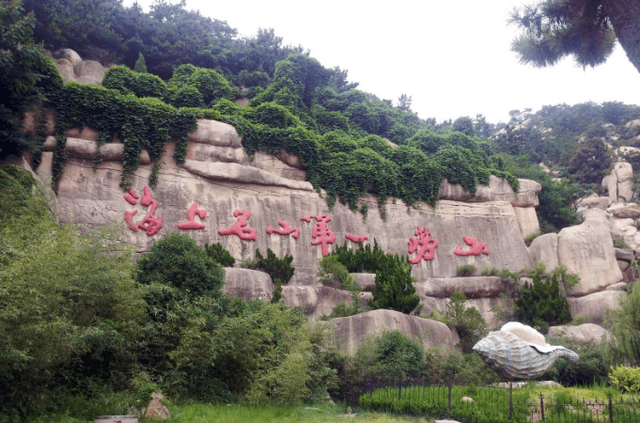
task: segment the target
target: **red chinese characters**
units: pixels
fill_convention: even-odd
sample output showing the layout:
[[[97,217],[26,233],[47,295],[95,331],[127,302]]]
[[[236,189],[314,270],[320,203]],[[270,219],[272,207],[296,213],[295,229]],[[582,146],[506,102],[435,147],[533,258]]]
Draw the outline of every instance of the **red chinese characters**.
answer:
[[[193,203],[189,209],[187,215],[188,221],[186,222],[178,223],[178,229],[191,230],[205,229],[205,225],[194,220],[197,215],[203,221],[207,215],[207,211],[198,209],[197,203]]]
[[[240,239],[250,241],[257,241],[257,233],[256,229],[248,227],[248,220],[251,216],[251,212],[247,209],[243,211],[237,210],[234,211],[234,215],[238,220],[234,225],[227,229],[217,231],[221,235],[237,235]]]
[[[461,256],[478,255],[482,254],[489,255],[489,250],[486,243],[478,242],[476,238],[467,236],[463,236],[463,240],[467,245],[471,247],[471,249],[467,251],[463,251],[461,246],[457,244],[454,254]]]
[[[137,225],[134,223],[133,218],[138,211],[126,212],[124,219],[130,229],[137,232],[139,228],[146,232],[149,237],[157,233],[163,226],[162,218],[159,216],[154,216],[158,206],[157,201],[153,199],[152,194],[146,185],[143,189],[143,196],[139,203],[146,207],[152,206],[146,217]],[[130,189],[124,197],[126,201],[135,206],[139,197],[137,193]]]
[[[410,255],[418,250],[418,255],[409,261],[413,264],[419,263],[422,259],[427,260],[432,260],[435,256],[435,249],[439,246],[438,241],[430,237],[430,233],[428,229],[417,226],[417,229],[414,234],[418,238],[409,238],[408,247],[409,245],[408,251]]]
[[[357,235],[349,233],[345,233],[345,238],[353,242],[360,243],[362,243],[368,239],[368,236],[362,235]]]
[[[314,219],[318,222],[314,228],[312,233],[312,237],[317,240],[311,242],[312,245],[321,245],[322,256],[325,257],[328,255],[328,249],[327,245],[335,242],[336,238],[334,233],[328,227],[328,222],[331,221],[331,217],[324,215],[319,216],[309,216],[303,217],[300,219],[308,223],[312,220],[310,219]]]
[[[292,228],[287,222],[283,221],[278,221],[278,223],[283,229],[279,230],[272,227],[273,226],[268,226],[266,230],[267,234],[272,234],[274,233],[282,235],[287,235],[292,234],[293,238],[297,239],[299,236],[299,228]]]

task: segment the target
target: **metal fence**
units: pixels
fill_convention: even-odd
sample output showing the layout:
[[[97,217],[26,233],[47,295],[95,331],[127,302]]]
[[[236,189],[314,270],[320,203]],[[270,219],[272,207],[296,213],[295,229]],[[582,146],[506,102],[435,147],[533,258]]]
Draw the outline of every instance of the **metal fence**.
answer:
[[[472,387],[456,386],[452,383],[444,384],[434,384],[423,378],[406,379],[401,381],[377,378],[365,380],[364,392],[370,393],[378,391],[383,399],[390,399],[389,403],[412,397],[412,401],[429,403],[444,411],[443,417],[456,418],[455,407],[471,407],[473,402],[480,404],[490,404],[491,408],[498,409],[515,421],[533,422],[572,423],[640,423],[640,398],[626,396],[622,399],[614,400],[610,392],[605,398],[590,400],[585,399],[579,400],[572,399],[568,394],[556,393],[552,396],[546,397],[542,394],[524,399],[519,390],[495,386]],[[460,398],[460,390],[472,393],[468,396]],[[473,422],[477,420],[471,419],[467,422]],[[452,394],[457,390],[457,396]]]

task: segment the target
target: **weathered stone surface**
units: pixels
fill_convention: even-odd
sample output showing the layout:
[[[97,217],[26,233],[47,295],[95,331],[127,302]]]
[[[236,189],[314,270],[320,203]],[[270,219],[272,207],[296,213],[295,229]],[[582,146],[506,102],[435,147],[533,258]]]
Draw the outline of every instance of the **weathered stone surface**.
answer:
[[[139,164],[143,165],[147,165],[151,163],[151,160],[149,152],[145,149],[142,149],[140,153],[139,160]]]
[[[375,310],[348,317],[332,319],[330,323],[334,326],[334,337],[337,347],[353,355],[363,340],[372,335],[378,334],[385,330],[391,331],[398,330],[413,339],[422,341],[425,348],[429,348],[442,345],[453,349],[458,335],[453,335],[451,330],[444,324],[436,321],[408,315],[392,310]]]
[[[269,301],[272,296],[274,285],[269,275],[264,272],[241,268],[224,268],[225,272],[225,283],[223,287],[223,291],[233,296],[249,300]]]
[[[607,290],[616,291],[627,291],[628,287],[628,284],[623,281],[609,286],[605,289]]]
[[[636,219],[640,217],[640,210],[636,203],[630,203],[623,207],[614,209],[613,215],[618,218],[627,218]]]
[[[96,142],[82,139],[68,137],[65,148],[70,157],[73,157],[88,160],[93,160],[96,156]],[[124,144],[112,143],[106,143],[99,146],[102,160],[107,161],[122,161],[124,158]]]
[[[297,307],[304,311],[307,316],[314,317],[318,317],[331,314],[335,306],[342,301],[351,304],[351,296],[348,291],[340,290],[331,287],[319,286],[297,286],[287,285],[282,287],[282,298],[290,307]]]
[[[633,194],[634,176],[631,164],[626,162],[616,162],[610,175],[608,175],[603,178],[602,185],[607,187],[609,198],[614,202],[626,202],[631,201]]]
[[[257,152],[250,164],[258,168],[287,179],[299,181],[307,181],[307,175],[305,171],[292,167],[275,157],[262,152]]]
[[[581,297],[569,297],[568,299],[570,310],[572,316],[585,315],[587,316],[587,322],[602,325],[604,316],[606,312],[617,307],[618,305],[618,299],[620,295],[624,295],[624,292],[618,291],[605,290]]]
[[[523,237],[525,237],[533,233],[538,231],[540,228],[535,208],[533,207],[514,207],[514,212],[522,233]]]
[[[78,53],[71,49],[66,48],[64,49],[60,49],[55,51],[52,55],[54,59],[63,59],[67,60],[74,66],[79,65],[82,61],[82,59]]]
[[[98,131],[94,129],[87,126],[82,127],[84,128],[73,128],[69,129],[66,133],[67,137],[80,139],[92,141],[97,141],[99,135]]]
[[[597,208],[602,210],[606,210],[611,204],[611,199],[608,197],[600,197],[594,194],[594,196],[587,197],[577,200],[576,204],[578,209],[585,208]]]
[[[206,119],[200,119],[197,124],[197,129],[188,133],[187,138],[189,142],[204,143],[224,147],[229,147],[238,148],[242,147],[241,138],[237,133],[236,128],[229,124],[217,121]]]
[[[371,292],[375,284],[375,273],[350,273],[355,279],[359,286],[366,292]]]
[[[296,190],[313,191],[313,187],[309,182],[286,179],[272,173],[253,167],[240,165],[236,163],[222,163],[224,162],[211,163],[201,162],[193,160],[185,160],[183,167],[190,172],[209,180],[227,182],[240,182],[248,184],[254,184],[270,186],[280,186]]]
[[[53,151],[56,149],[57,143],[56,137],[50,135],[45,138],[45,141],[43,145],[43,150],[46,151]]]
[[[539,204],[538,194],[542,189],[541,185],[537,181],[526,179],[519,179],[519,191],[514,201],[511,202],[514,207],[521,207],[525,208],[530,207],[537,207]]]
[[[291,167],[302,170],[304,170],[304,167],[299,157],[293,154],[289,154],[285,149],[280,149],[276,156],[279,160]]]
[[[565,338],[574,339],[578,341],[596,343],[594,344],[599,344],[604,337],[610,335],[610,332],[605,329],[601,326],[593,323],[585,323],[585,324],[574,326],[554,326],[550,327],[547,336],[549,338]]]
[[[51,168],[52,170],[53,156],[54,152],[44,151],[41,156],[41,160],[39,165],[36,170],[36,175],[41,179],[52,178],[52,173]]]
[[[101,84],[105,74],[106,70],[99,62],[90,60],[83,60],[79,65],[75,66],[75,70],[76,76],[75,81],[82,84],[99,85]]]
[[[74,66],[70,60],[62,58],[54,60],[56,67],[64,82],[66,83],[70,81],[75,81],[75,73]]]
[[[462,292],[470,299],[480,298],[497,297],[500,293],[504,292],[505,285],[498,276],[475,276],[471,277],[431,278],[424,282],[414,284],[417,293],[421,298],[425,296],[440,298],[450,297],[455,290]]]
[[[635,254],[634,250],[627,248],[614,248],[615,255],[616,259],[621,260],[628,262],[631,262],[635,260]]]
[[[171,414],[167,406],[162,402],[163,396],[159,393],[152,393],[152,399],[146,408],[142,408],[141,415],[152,420],[157,421],[167,420],[171,418]]]
[[[222,147],[220,146],[194,142],[189,144],[187,148],[186,159],[207,162],[222,162],[243,164],[245,165],[249,163],[249,159],[248,156],[243,148],[227,147]]]
[[[533,240],[529,248],[529,250],[532,256],[532,260],[535,262],[541,261],[545,263],[547,270],[551,270],[558,266],[558,235],[554,233],[549,233],[537,237]]]
[[[580,283],[573,288],[570,295],[575,296],[582,296],[596,292],[622,280],[622,274],[617,263],[611,237],[606,223],[596,219],[589,219],[580,225],[562,229],[558,235],[558,261],[560,265],[565,265],[570,273],[577,273],[581,279]]]
[[[630,263],[627,261],[621,260],[617,260],[618,264],[619,267],[622,272],[626,271],[629,267]]]
[[[508,182],[491,174],[489,185],[478,185],[475,197],[468,191],[458,184],[454,185],[444,179],[440,187],[440,199],[446,199],[455,201],[476,202],[499,201],[507,201],[518,207],[535,207],[539,205],[537,194],[541,189],[541,185],[535,181],[520,179],[520,190],[517,196],[514,194],[513,190]]]

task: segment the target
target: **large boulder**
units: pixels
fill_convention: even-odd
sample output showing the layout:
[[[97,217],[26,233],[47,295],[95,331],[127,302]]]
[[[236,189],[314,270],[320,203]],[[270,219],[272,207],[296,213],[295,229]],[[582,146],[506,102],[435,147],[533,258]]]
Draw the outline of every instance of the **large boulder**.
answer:
[[[576,326],[553,326],[549,328],[547,336],[549,338],[565,338],[572,339],[583,342],[589,342],[599,344],[603,339],[610,335],[610,332],[605,329],[601,326],[593,323],[586,323]]]
[[[352,300],[351,293],[347,291],[325,286],[294,286],[288,285],[282,287],[282,298],[287,305],[299,308],[308,316],[316,318],[330,315],[335,307],[341,302],[351,304]]]
[[[429,348],[442,345],[449,348],[454,348],[458,339],[456,333],[451,331],[445,324],[432,320],[409,315],[395,311],[378,309],[348,317],[332,319],[330,323],[333,327],[334,341],[340,349],[354,355],[359,345],[370,336],[378,334],[385,330],[390,331],[398,330],[412,339],[421,341],[425,348]]]
[[[232,296],[242,298],[248,300],[252,300],[269,301],[272,297],[274,285],[270,277],[267,273],[259,271],[241,268],[225,268],[225,283],[223,287],[224,292]]]
[[[610,174],[604,177],[601,185],[607,187],[609,197],[612,202],[627,202],[632,200],[633,195],[634,177],[632,165],[626,162],[616,162]]]
[[[565,265],[570,273],[578,274],[581,282],[571,290],[570,295],[578,297],[598,292],[613,284],[622,281],[623,277],[617,262],[612,240],[607,224],[600,220],[588,219],[580,225],[562,229],[558,235],[558,261],[560,265]]]
[[[558,235],[554,233],[549,233],[537,237],[533,240],[529,248],[534,262],[542,261],[545,265],[547,270],[551,270],[558,266]]]
[[[569,297],[568,300],[572,317],[573,316],[583,315],[587,317],[587,322],[602,325],[604,317],[607,311],[617,308],[620,296],[625,295],[624,291],[606,290],[581,297]]]
[[[478,185],[475,196],[458,184],[451,184],[445,179],[441,182],[439,198],[448,200],[474,202],[501,201],[509,201],[513,206],[520,207],[535,207],[539,205],[538,197],[537,193],[541,191],[541,186],[538,182],[530,180],[519,179],[520,185],[520,189],[517,195],[514,192],[507,180],[491,175],[488,185]]]
[[[188,133],[187,138],[189,142],[202,143],[223,147],[242,148],[242,137],[239,136],[235,128],[231,125],[223,122],[207,119],[199,119],[197,125],[197,129]]]
[[[426,296],[440,298],[450,297],[453,292],[457,290],[465,294],[468,299],[496,297],[505,290],[505,285],[498,276],[476,276],[473,277],[432,278],[420,283],[415,283],[416,292],[421,298]]]
[[[523,237],[527,237],[527,236],[536,232],[540,230],[539,222],[538,220],[536,211],[534,207],[514,207],[515,215],[522,232]]]

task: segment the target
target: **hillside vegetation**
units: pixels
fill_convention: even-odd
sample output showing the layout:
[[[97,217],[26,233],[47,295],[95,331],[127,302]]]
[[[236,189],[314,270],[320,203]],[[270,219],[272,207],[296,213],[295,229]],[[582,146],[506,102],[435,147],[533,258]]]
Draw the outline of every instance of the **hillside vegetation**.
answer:
[[[57,114],[53,189],[66,164],[66,129],[87,125],[99,131],[99,144],[117,137],[126,145],[121,187],[127,189],[142,149],[148,150],[154,163],[149,185],[155,185],[166,142],[175,139],[177,163],[185,161],[188,133],[202,117],[228,122],[243,136],[243,146],[249,153],[286,151],[299,157],[314,188],[326,191],[329,206],[339,201],[366,215],[367,207],[359,198],[365,191],[377,194],[381,206],[392,196],[411,206],[423,201],[435,206],[442,178],[473,192],[492,175],[507,179],[516,192],[519,177],[533,178],[543,184],[539,214],[544,231],[558,230],[577,221],[572,202],[579,194],[594,190],[611,163],[608,145],[634,144],[636,135],[625,123],[640,116],[640,108],[619,103],[549,106],[536,113],[515,111],[507,126],[489,124],[482,115],[445,122],[419,118],[411,109],[411,96],[402,95],[397,103],[360,91],[344,70],[325,68],[300,47],[284,46],[273,30],[260,30],[256,37],[239,39],[227,24],[185,9],[185,4],[158,0],[147,14],[137,5],[125,8],[120,0],[0,0],[0,91],[7,94],[0,97],[0,159],[29,152],[38,164],[41,139],[21,131],[23,113],[53,108]],[[328,392],[336,400],[354,403],[374,375],[427,375],[437,382],[476,384],[495,382],[497,377],[474,355],[428,351],[398,332],[384,333],[348,356],[331,347],[322,325],[310,324],[300,310],[288,308],[281,302],[267,304],[230,298],[221,291],[225,275],[213,247],[202,248],[186,235],[169,234],[155,243],[150,253],[133,263],[133,252],[114,228],[92,231],[57,223],[43,189],[30,173],[3,162],[0,171],[0,423],[56,412],[63,418],[89,420],[100,414],[126,414],[131,407],[147,404],[151,392],[160,390],[178,402],[272,404],[298,404],[324,398]],[[331,276],[349,274],[347,267],[376,256],[376,288],[374,306],[412,312],[417,303],[406,259],[362,247],[357,251],[340,250]],[[47,50],[72,47],[85,56],[111,65],[100,87],[63,82]],[[639,288],[635,288],[615,318],[626,325],[612,325],[622,341],[611,353],[617,363],[638,364],[637,308]],[[485,329],[475,308],[466,309],[464,294],[457,293],[442,320],[458,329],[467,350]],[[591,359],[579,372],[606,381],[606,350],[584,345],[584,353]],[[542,268],[533,288],[547,291]],[[555,369],[558,380],[578,383],[560,369]],[[539,169],[541,160],[553,170],[551,175]],[[245,108],[235,103],[241,97],[250,100]],[[44,132],[44,120],[36,130]]]

